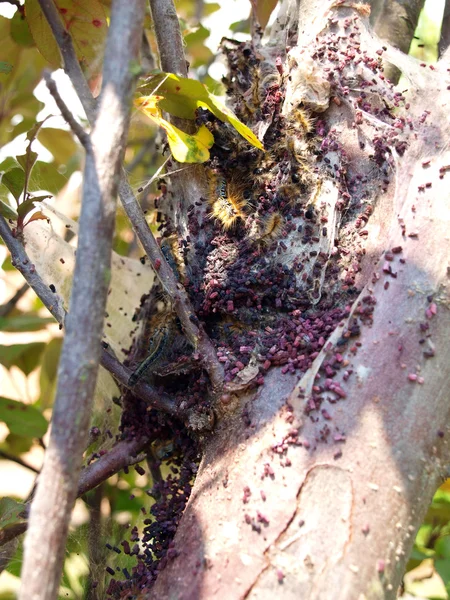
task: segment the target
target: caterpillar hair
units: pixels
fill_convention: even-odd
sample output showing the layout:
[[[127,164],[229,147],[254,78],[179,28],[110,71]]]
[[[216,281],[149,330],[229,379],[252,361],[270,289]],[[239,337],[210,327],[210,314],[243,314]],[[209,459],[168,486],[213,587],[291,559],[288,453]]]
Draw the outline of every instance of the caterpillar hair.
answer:
[[[305,109],[299,107],[293,111],[292,116],[292,122],[297,129],[301,129],[305,134],[311,133],[313,129],[314,125],[314,120],[311,116]]]
[[[280,213],[274,212],[265,218],[260,229],[258,239],[257,241],[260,243],[266,244],[275,239],[281,234],[283,227],[284,220]]]
[[[209,202],[211,206],[211,216],[217,219],[222,225],[225,230],[229,229],[235,224],[238,219],[243,219],[247,216],[244,210],[249,202],[244,197],[240,187],[232,182],[228,184],[224,178],[213,174],[211,178],[210,189]]]

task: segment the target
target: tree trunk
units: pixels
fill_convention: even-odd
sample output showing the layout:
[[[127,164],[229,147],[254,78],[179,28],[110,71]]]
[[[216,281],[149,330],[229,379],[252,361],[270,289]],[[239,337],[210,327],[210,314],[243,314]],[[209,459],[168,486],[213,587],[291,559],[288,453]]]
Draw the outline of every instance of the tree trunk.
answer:
[[[291,324],[313,362],[308,369],[291,367],[294,355],[298,366],[302,360],[289,335],[265,356],[268,369],[260,388],[230,383],[217,408],[217,429],[204,441],[203,456],[195,484],[175,537],[172,558],[160,573],[149,597],[186,599],[211,598],[293,598],[326,599],[395,598],[416,533],[449,459],[448,353],[450,349],[449,329],[450,211],[448,179],[450,167],[447,75],[445,57],[435,69],[423,68],[394,49],[383,51],[371,36],[365,7],[351,2],[303,3],[299,9],[315,11],[298,43],[286,51],[283,29],[290,20],[277,21],[281,43],[266,48],[239,44],[227,51],[232,71],[230,86],[236,110],[244,111],[242,98],[249,98],[245,72],[255,56],[261,73],[259,95],[265,94],[264,111],[250,113],[250,123],[257,131],[283,131],[283,124],[299,118],[298,109],[315,118],[314,138],[321,148],[311,152],[306,197],[304,214],[293,218],[295,225],[308,223],[307,206],[314,206],[322,219],[312,223],[322,238],[313,249],[324,258],[318,286],[304,290],[310,301],[308,310],[290,313]],[[303,231],[286,236],[287,253],[273,254],[273,262],[310,258],[312,246],[302,239]],[[410,85],[405,99],[386,82],[380,69],[381,55],[407,75]],[[274,75],[283,70],[283,80],[271,88],[262,76],[265,66]],[[282,107],[277,107],[276,91],[286,84]],[[290,155],[291,167],[301,161],[294,148]]]

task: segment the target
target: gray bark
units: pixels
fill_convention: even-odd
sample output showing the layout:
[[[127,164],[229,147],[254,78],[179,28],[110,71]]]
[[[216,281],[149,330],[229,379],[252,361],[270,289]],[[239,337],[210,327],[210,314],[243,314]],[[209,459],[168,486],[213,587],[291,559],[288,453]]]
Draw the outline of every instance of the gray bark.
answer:
[[[90,416],[99,363],[105,306],[110,277],[111,247],[115,221],[116,197],[128,126],[133,79],[132,63],[137,60],[142,32],[144,0],[125,3],[114,2],[106,52],[98,114],[91,135],[91,149],[87,153],[83,190],[83,196],[77,257],[69,311],[66,321],[66,331],[58,373],[58,384],[50,440],[30,513],[29,526],[26,537],[20,598],[24,600],[52,599],[57,597],[65,550],[65,544],[71,512],[77,493],[82,454],[86,446]]]
[[[410,80],[409,114],[414,131],[407,135],[407,149],[401,156],[392,148],[394,176],[389,183],[378,180],[368,149],[378,135],[386,139],[393,131],[367,112],[357,116],[351,94],[327,105],[325,59],[314,58],[317,48],[330,46],[330,27],[336,27],[343,38],[356,31],[361,32],[361,50],[377,60],[379,45],[365,29],[365,15],[345,7],[329,13],[333,3],[310,4],[316,18],[305,21],[304,36],[300,27],[299,47],[292,50],[284,66],[289,76],[283,111],[287,114],[300,103],[324,107],[320,117],[336,135],[348,158],[347,171],[369,176],[366,200],[375,207],[366,227],[368,238],[354,274],[361,293],[352,304],[350,315],[339,323],[310,368],[300,379],[273,367],[258,392],[234,392],[217,406],[218,422],[215,432],[205,444],[203,458],[195,485],[175,537],[174,558],[160,574],[149,597],[192,598],[249,598],[368,599],[395,598],[416,533],[450,458],[449,445],[448,361],[450,320],[448,282],[450,246],[448,235],[450,209],[447,170],[450,160],[447,144],[449,129],[444,63],[432,73],[390,49],[385,58],[399,67]],[[367,321],[363,316],[357,341],[341,347],[339,340],[372,302],[373,314]],[[326,394],[326,365],[337,356],[346,367],[337,371],[331,391]],[[380,94],[386,99],[389,88],[378,80],[370,88],[370,103]],[[344,246],[359,226],[353,223],[339,239]],[[311,71],[304,72],[310,54],[314,56]],[[323,203],[333,197],[333,182]],[[348,250],[355,258],[358,251],[350,245]]]

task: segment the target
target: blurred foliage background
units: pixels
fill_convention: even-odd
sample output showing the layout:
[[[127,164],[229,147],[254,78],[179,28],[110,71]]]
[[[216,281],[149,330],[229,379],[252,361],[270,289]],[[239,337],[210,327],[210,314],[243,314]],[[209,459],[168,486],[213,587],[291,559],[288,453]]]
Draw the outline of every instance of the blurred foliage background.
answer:
[[[61,343],[61,331],[12,265],[6,247],[0,242],[0,531],[21,522],[21,509],[32,490],[43,459],[55,390],[57,367]],[[65,215],[76,221],[79,210],[83,152],[61,118],[49,116],[58,112],[41,81],[42,70],[49,64],[36,46],[36,31],[31,32],[22,11],[11,4],[1,2],[0,31],[0,167],[0,200],[4,211],[14,206],[10,183],[5,178],[14,166],[14,157],[22,155],[28,146],[26,136],[36,123],[46,118],[33,143],[33,149],[38,155],[28,189],[53,195],[52,204]],[[147,518],[153,500],[143,491],[152,485],[151,476],[138,467],[112,477],[98,488],[77,501],[72,520],[60,597],[72,599],[103,598],[106,568],[126,574],[133,567],[133,557],[128,556],[113,541],[122,539],[124,530],[141,525]],[[223,96],[224,90],[220,80],[226,69],[216,49],[223,35],[248,39],[250,3],[239,0],[221,0],[217,2],[178,0],[177,4],[191,75],[206,84],[213,93]],[[434,599],[448,599],[450,591],[450,478],[438,490],[417,536],[404,581],[403,595]],[[163,137],[147,119],[135,112],[132,118],[125,161],[133,189],[138,190],[150,179],[165,160]],[[436,62],[443,8],[442,0],[426,1],[410,52],[423,62]],[[22,541],[0,548],[0,600],[14,600],[18,589],[22,555]],[[116,253],[139,260],[141,251],[123,213],[119,207],[114,245]],[[163,179],[157,179],[143,200],[151,225],[158,230],[156,204]],[[83,121],[82,110],[62,71],[58,71],[56,79],[71,110]],[[150,71],[156,67],[156,45],[149,15],[146,24],[147,53],[146,66]],[[93,91],[99,85],[95,55],[84,65]],[[174,467],[168,450],[155,448],[163,458],[162,475],[167,478]],[[267,0],[259,3],[262,19],[268,19],[277,2]],[[110,1],[96,0],[94,7],[108,18]],[[90,456],[98,447],[95,442],[85,452]],[[33,8],[35,0],[27,0],[27,7]],[[71,234],[67,230],[66,241],[70,242]]]

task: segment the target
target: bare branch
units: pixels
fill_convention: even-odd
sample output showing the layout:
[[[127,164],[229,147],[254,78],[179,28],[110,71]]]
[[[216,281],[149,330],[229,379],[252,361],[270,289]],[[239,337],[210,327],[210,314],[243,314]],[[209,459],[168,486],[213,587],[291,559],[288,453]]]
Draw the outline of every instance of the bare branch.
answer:
[[[31,273],[31,281],[20,289],[25,291],[31,287],[36,294],[62,327],[67,314],[64,309],[62,300],[57,294],[52,292],[35,270],[24,248],[19,240],[14,237],[4,218],[0,216],[0,234],[11,253],[13,265],[17,267],[28,281],[24,269],[29,266]],[[159,410],[180,416],[177,410],[175,411],[173,403],[167,395],[160,396],[152,386],[141,380],[133,389],[142,400],[146,401]],[[131,371],[123,365],[105,349],[102,348],[101,365],[112,374],[119,383],[127,386]]]
[[[70,34],[66,30],[53,0],[39,0],[40,6],[48,22],[60,50],[64,65],[64,70],[71,80],[84,109],[88,119],[92,125],[95,119],[96,109],[96,102],[92,95],[77,58]]]
[[[183,43],[176,9],[173,0],[150,0],[150,4],[152,19],[154,25],[160,59],[161,67],[163,71],[173,73],[183,77],[188,77],[187,63],[184,54]]]
[[[48,287],[36,271],[19,239],[14,237],[12,232],[7,222],[3,216],[0,216],[0,235],[11,254],[11,262],[22,274],[28,284],[35,292],[54,317],[60,323],[61,329],[64,324],[66,313],[64,308],[62,299]]]
[[[124,209],[151,263],[154,267],[163,286],[174,303],[174,308],[181,322],[185,334],[201,355],[201,359],[209,375],[214,388],[220,389],[223,384],[223,367],[218,361],[215,349],[195,315],[190,300],[183,286],[178,283],[170,266],[167,262],[150,229],[140,206],[136,201],[133,192],[124,177],[119,185],[119,192]]]
[[[2,450],[0,450],[0,458],[14,462],[19,465],[32,471],[38,475],[40,471],[31,465],[22,460],[21,458],[10,454]]]
[[[25,294],[28,290],[30,286],[26,283],[24,283],[21,288],[19,288],[13,296],[4,304],[0,306],[0,317],[5,317],[9,315],[13,311],[17,304],[20,300]]]
[[[146,436],[118,442],[113,448],[99,459],[81,471],[78,490],[78,497],[94,488],[111,476],[128,466],[142,462],[146,455],[139,454],[148,446],[150,440]]]
[[[95,462],[83,469],[81,472],[78,483],[77,498],[99,485],[108,478],[126,467],[139,463],[146,459],[146,454],[141,453],[148,445],[150,440],[146,437],[141,437],[130,440],[124,440],[120,441],[110,450]],[[0,547],[26,531],[29,522],[23,522],[0,530]],[[27,513],[27,504],[24,509],[25,518]]]
[[[132,390],[134,394],[144,401],[149,403],[153,408],[161,410],[169,414],[182,418],[185,414],[177,409],[173,401],[167,394],[158,392],[149,384],[141,380],[133,386]],[[111,373],[118,382],[125,386],[128,386],[128,382],[131,375],[132,371],[126,367],[106,350],[103,350],[101,358],[101,365]]]
[[[23,275],[29,284],[24,285],[25,292],[30,286],[36,294],[59,323],[62,329],[67,314],[64,308],[62,299],[48,287],[36,271],[20,241],[14,237],[4,218],[0,216],[0,234],[11,254],[13,264]],[[145,401],[157,408],[166,412],[180,416],[173,403],[167,395],[160,396],[150,384],[142,381],[134,387],[134,391]],[[102,348],[101,365],[114,376],[117,381],[126,386],[131,372],[109,353],[106,349]]]
[[[100,571],[104,571],[106,564],[106,547],[99,543],[105,533],[104,520],[101,509],[104,496],[104,490],[102,485],[99,485],[93,494],[84,499],[89,511],[88,551],[89,571],[84,591],[86,600],[100,600],[102,596],[102,591],[97,584],[97,576]]]
[[[50,72],[45,69],[43,76],[50,94],[52,95],[63,117],[86,150],[91,151],[91,145],[89,136],[82,126],[77,122],[72,113],[62,99],[57,89],[55,81],[53,80]]]
[[[132,63],[137,60],[141,39],[145,4],[143,0],[125,2],[113,1],[103,72],[103,81],[98,113],[92,133],[92,152],[88,152],[84,176],[80,231],[72,293],[58,375],[58,384],[51,436],[37,490],[31,509],[29,529],[26,537],[22,580],[27,584],[21,590],[19,598],[52,599],[57,597],[70,514],[76,497],[82,453],[87,441],[89,422],[100,357],[100,344],[108,288],[110,280],[112,239],[114,228],[117,190],[129,121],[130,102],[134,77]],[[60,47],[64,40],[58,39]],[[40,5],[49,5],[45,0]]]
[[[214,388],[220,389],[223,382],[223,369],[217,358],[214,347],[199,324],[186,293],[178,283],[172,270],[160,250],[134,194],[123,171],[119,191],[120,199],[134,229],[137,234],[160,281],[174,302],[175,309],[188,338],[199,351]],[[151,5],[158,38],[163,45],[164,36],[168,35],[166,44],[173,48],[166,51],[160,47],[162,68],[187,76],[187,70],[176,11],[172,2],[158,0]],[[62,54],[67,53],[68,59],[66,71],[83,103],[88,118],[92,122],[93,112],[89,113],[90,104],[85,105],[80,94],[84,94],[84,86],[79,83],[80,73],[86,86],[88,86],[80,69],[70,37],[64,29],[58,15],[53,15],[53,10],[47,7],[44,13],[51,27]],[[187,198],[187,205],[198,199],[198,184],[194,173],[191,169],[188,174],[181,174],[179,183],[181,196]],[[55,8],[51,0],[40,0],[41,6],[50,4]],[[181,43],[173,44],[173,40],[179,39]],[[76,61],[76,66],[73,61],[74,57]]]

